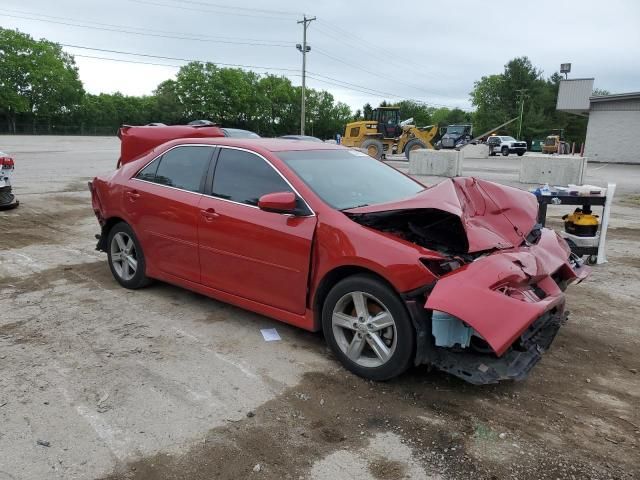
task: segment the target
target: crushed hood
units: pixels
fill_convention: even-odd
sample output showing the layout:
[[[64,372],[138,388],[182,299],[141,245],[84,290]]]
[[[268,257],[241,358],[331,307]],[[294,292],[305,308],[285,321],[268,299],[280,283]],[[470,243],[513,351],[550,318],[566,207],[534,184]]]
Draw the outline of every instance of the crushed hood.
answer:
[[[363,216],[385,212],[394,212],[423,210],[428,211],[439,210],[457,216],[460,220],[468,240],[468,254],[487,250],[511,248],[520,245],[536,224],[538,205],[534,195],[518,189],[471,177],[460,177],[446,180],[419,193],[413,197],[404,200],[355,208],[344,212],[351,216]]]

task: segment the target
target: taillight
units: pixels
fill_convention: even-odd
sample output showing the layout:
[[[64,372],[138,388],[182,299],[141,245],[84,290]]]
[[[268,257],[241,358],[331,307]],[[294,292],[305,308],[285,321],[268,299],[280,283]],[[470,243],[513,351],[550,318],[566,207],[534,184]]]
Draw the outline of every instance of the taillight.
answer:
[[[14,160],[10,157],[0,157],[0,166],[1,168],[12,169],[14,168]]]

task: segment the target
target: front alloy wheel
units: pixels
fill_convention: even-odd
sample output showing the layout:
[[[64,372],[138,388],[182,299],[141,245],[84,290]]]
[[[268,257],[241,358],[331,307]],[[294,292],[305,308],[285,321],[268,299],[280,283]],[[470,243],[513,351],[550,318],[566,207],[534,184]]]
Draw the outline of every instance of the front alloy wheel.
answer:
[[[397,343],[397,335],[395,322],[390,312],[380,301],[370,294],[360,291],[355,291],[346,294],[337,302],[332,314],[332,328],[334,337],[339,348],[352,362],[364,367],[378,367],[383,365],[393,356]]]
[[[403,301],[392,287],[382,279],[371,274],[363,274],[347,277],[336,284],[327,295],[322,308],[322,325],[325,338],[332,351],[345,367],[356,374],[369,380],[383,381],[398,376],[406,370],[413,360],[415,351],[415,330]]]

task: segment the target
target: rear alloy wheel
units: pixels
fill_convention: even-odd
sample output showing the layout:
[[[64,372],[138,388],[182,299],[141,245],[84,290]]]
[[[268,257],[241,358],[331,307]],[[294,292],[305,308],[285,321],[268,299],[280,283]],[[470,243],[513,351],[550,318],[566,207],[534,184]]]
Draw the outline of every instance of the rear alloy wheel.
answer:
[[[361,147],[363,149],[367,152],[368,155],[378,160],[381,160],[384,152],[383,143],[379,140],[374,138],[370,138],[362,142]]]
[[[387,380],[403,373],[408,367],[413,355],[415,333],[405,308],[396,293],[384,283],[374,277],[366,275],[357,275],[340,281],[328,295],[323,308],[323,330],[328,343],[345,367],[358,375],[371,380]]]
[[[419,149],[423,149],[427,147],[426,146],[421,140],[417,139],[412,139],[405,145],[405,149],[404,152],[407,159],[408,161],[410,158],[410,153],[415,150]]]
[[[149,281],[145,274],[145,262],[141,247],[131,227],[125,223],[122,222],[115,225],[109,233],[108,242],[108,260],[111,271],[115,279],[123,286],[130,289],[136,289],[141,288],[147,285]]]

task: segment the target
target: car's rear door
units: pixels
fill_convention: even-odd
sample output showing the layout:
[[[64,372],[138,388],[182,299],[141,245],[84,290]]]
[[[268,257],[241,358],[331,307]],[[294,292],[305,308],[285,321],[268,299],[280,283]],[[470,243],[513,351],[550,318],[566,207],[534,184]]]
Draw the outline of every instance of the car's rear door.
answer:
[[[197,228],[200,216],[198,207],[215,147],[204,145],[180,145],[169,150],[142,169],[125,187],[124,196],[124,204],[132,225],[142,244],[148,268],[155,269],[185,279],[196,282],[200,282],[200,268],[198,250]]]
[[[267,305],[296,313],[303,313],[305,309],[311,250],[316,221],[315,215],[298,196],[302,210],[300,216],[263,211],[257,207],[258,200],[263,194],[295,190],[290,185],[264,157],[248,150],[228,147],[220,147],[211,188],[200,200],[199,239],[202,283],[213,288]]]

